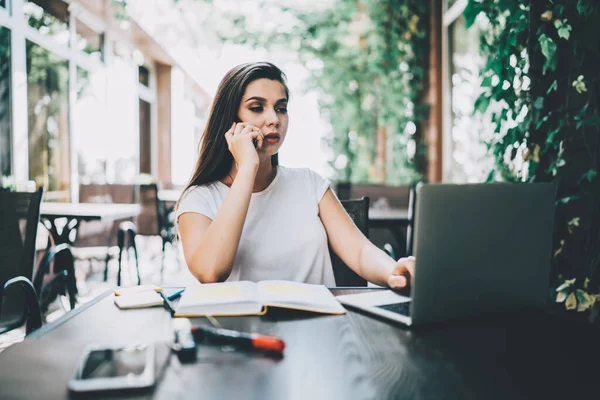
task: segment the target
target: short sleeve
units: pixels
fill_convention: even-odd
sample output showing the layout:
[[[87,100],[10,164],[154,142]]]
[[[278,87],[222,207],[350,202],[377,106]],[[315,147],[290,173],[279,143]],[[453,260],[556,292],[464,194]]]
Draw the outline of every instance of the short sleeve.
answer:
[[[311,184],[315,198],[316,203],[318,204],[324,195],[331,184],[330,181],[324,178],[316,172],[309,170],[309,175],[311,180]]]
[[[217,207],[210,189],[204,186],[196,186],[187,190],[180,200],[176,213],[177,221],[179,216],[188,212],[201,214],[206,216],[212,220],[215,218],[217,211]]]

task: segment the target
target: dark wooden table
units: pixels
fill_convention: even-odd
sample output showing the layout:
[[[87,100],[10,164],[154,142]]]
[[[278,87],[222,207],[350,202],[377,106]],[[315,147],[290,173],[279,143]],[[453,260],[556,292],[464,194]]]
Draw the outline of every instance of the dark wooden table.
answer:
[[[129,397],[169,399],[188,398],[213,399],[540,399],[600,398],[598,386],[599,338],[598,331],[579,324],[568,324],[558,318],[534,311],[494,315],[457,321],[418,329],[407,329],[350,310],[345,316],[320,316],[313,314],[280,313],[261,317],[218,318],[224,327],[281,336],[287,343],[284,358],[279,360],[251,354],[225,351],[217,347],[199,346],[197,363],[182,365],[173,355],[153,392]],[[112,294],[108,293],[33,333],[24,341],[0,353],[0,397],[15,399],[62,399],[68,397],[67,384],[86,345],[92,343],[118,344],[145,341],[162,341],[171,339],[169,314],[162,308],[120,311],[113,304]]]

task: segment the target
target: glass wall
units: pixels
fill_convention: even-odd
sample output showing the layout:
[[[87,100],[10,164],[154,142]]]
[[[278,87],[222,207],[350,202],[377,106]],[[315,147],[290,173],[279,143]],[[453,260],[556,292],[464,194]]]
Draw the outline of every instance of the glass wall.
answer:
[[[152,57],[143,65],[145,55],[134,47],[139,45],[155,57],[160,49],[147,45],[153,40],[137,26],[130,27],[131,34],[123,35],[112,23],[100,3],[110,6],[110,1],[32,0],[0,0],[0,23],[9,27],[0,26],[0,177],[10,175],[21,181],[32,180],[48,192],[44,199],[77,199],[78,185],[89,183],[134,183],[140,173],[148,173],[170,161],[170,157],[157,158],[158,129],[156,125],[163,115],[157,112],[164,100],[157,98]],[[191,124],[185,150],[195,157],[196,148]],[[165,106],[170,107],[170,91],[164,88]],[[169,129],[162,129],[164,135],[170,134]],[[19,40],[11,45],[11,36]],[[194,114],[191,108],[189,115],[193,122]]]
[[[69,23],[68,4],[60,0],[26,0],[23,7],[23,11],[29,25],[39,31],[42,35],[50,37],[58,43],[66,45],[69,43]]]
[[[102,60],[102,50],[104,38],[104,35],[95,31],[84,23],[79,20],[76,20],[75,25],[75,42],[76,50],[83,52],[98,60]]]
[[[68,62],[45,49],[27,40],[26,45],[27,79],[29,158],[29,178],[35,181],[37,185],[46,187],[48,191],[66,192],[65,196],[68,198],[69,185],[70,181],[68,99]]]
[[[105,86],[105,75],[101,70],[91,72],[77,67],[77,81],[76,85],[77,91],[76,101],[73,108],[73,133],[75,140],[79,180],[80,184],[106,184],[106,157],[107,147],[106,138],[105,98],[104,94]]]
[[[11,175],[11,166],[12,162],[11,153],[11,117],[10,68],[10,31],[6,28],[0,26],[0,180]]]
[[[138,124],[139,116],[135,111],[138,107],[138,97],[137,66],[128,56],[125,50],[121,48],[123,55],[115,54],[108,69],[107,84],[107,112],[110,117],[107,121],[107,128],[104,136],[107,143],[112,144],[107,147],[107,182],[128,184],[136,181],[139,168],[139,149]]]

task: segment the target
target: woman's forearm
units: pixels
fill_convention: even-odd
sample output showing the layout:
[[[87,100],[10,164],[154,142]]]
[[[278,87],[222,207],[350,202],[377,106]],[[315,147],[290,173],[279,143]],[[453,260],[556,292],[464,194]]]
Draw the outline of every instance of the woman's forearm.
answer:
[[[397,262],[394,260],[382,250],[375,246],[371,242],[367,241],[361,248],[360,255],[359,275],[368,281],[381,286],[386,286],[388,285],[387,281]]]
[[[233,183],[218,212],[205,233],[201,243],[194,252],[190,268],[191,272],[203,283],[225,281],[231,272],[237,251],[248,210],[253,189],[256,171],[251,168],[239,170]]]

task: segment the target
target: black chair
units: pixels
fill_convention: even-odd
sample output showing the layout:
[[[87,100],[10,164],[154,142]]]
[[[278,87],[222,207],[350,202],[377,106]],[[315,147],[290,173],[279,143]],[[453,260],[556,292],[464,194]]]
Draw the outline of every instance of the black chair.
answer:
[[[73,253],[76,260],[87,260],[90,264],[90,270],[92,270],[92,261],[99,261],[104,263],[103,280],[108,281],[109,263],[111,259],[118,259],[117,285],[121,285],[122,266],[123,258],[123,252],[130,253],[130,249],[133,249],[136,267],[138,286],[141,282],[138,254],[135,239],[137,229],[135,225],[132,221],[111,221],[106,224],[112,228],[107,229],[103,229],[99,236],[100,243],[94,243],[94,245],[79,245],[78,241],[73,248]],[[84,185],[79,188],[85,187],[86,197],[80,198],[83,202],[106,203],[113,203],[113,198],[112,193],[122,202],[135,204],[137,201],[137,185],[117,184],[115,185]],[[117,238],[117,243],[115,247],[114,243],[114,237],[115,233]]]
[[[0,191],[0,258],[3,264],[0,268],[0,334],[22,326],[27,323],[26,332],[30,333],[41,326],[41,315],[37,295],[32,282],[32,278],[35,260],[35,244],[40,214],[40,207],[44,191],[41,187],[37,192],[29,193]]]
[[[117,239],[119,251],[118,258],[118,266],[117,285],[121,286],[122,259],[122,255],[125,250],[128,254],[131,247],[134,252],[138,284],[139,285],[141,284],[141,280],[137,249],[135,241],[136,233],[136,227],[134,223],[130,221],[124,221],[119,224],[119,228],[117,236]],[[104,280],[107,281],[107,269],[105,269]]]
[[[340,181],[335,184],[335,191],[338,198],[338,199],[343,200],[350,200],[351,198],[351,190],[352,186],[351,182],[347,181]]]
[[[94,260],[104,262],[104,266],[103,279],[105,283],[108,279],[109,263],[111,259],[118,259],[118,264],[117,286],[121,284],[121,274],[122,268],[123,252],[129,253],[129,249],[133,249],[137,275],[138,285],[141,284],[141,278],[139,268],[138,254],[135,240],[136,232],[135,224],[131,221],[123,221],[119,223],[117,233],[117,246],[99,246],[73,247],[73,251],[76,259],[90,262]]]
[[[77,287],[75,273],[75,261],[70,244],[65,244],[54,245],[50,234],[48,231],[48,244],[45,252],[34,275],[33,286],[38,294],[40,309],[42,313],[46,312],[50,304],[60,296],[67,296],[70,310],[74,310],[77,300]]]
[[[164,271],[165,250],[168,243],[172,246],[175,238],[174,215],[173,210],[168,208],[165,202],[159,199],[158,194],[158,187],[155,182],[150,184],[141,184],[139,187],[139,198],[137,202],[141,205],[141,212],[137,219],[138,234],[144,236],[159,236],[162,241],[161,275]]]
[[[338,286],[366,287],[368,282],[357,274],[344,263],[330,247],[329,248],[336,285]],[[368,237],[368,225],[369,197],[365,197],[355,200],[341,200],[341,203],[346,211],[363,234]]]

